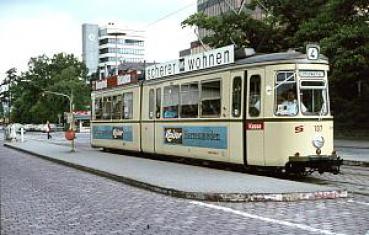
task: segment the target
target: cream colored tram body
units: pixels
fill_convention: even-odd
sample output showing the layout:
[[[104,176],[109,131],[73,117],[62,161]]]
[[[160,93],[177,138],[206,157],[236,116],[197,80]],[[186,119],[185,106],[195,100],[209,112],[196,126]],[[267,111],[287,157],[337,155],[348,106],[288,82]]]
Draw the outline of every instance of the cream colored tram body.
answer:
[[[295,52],[261,55],[254,55],[239,59],[234,58],[229,62],[221,65],[189,72],[175,73],[175,65],[170,63],[162,67],[156,66],[146,71],[146,80],[119,87],[92,92],[93,115],[91,137],[92,145],[98,147],[127,150],[170,156],[177,156],[238,164],[253,167],[299,173],[303,173],[316,171],[337,173],[342,161],[336,154],[333,144],[333,118],[330,113],[327,75],[329,68],[327,59],[322,56],[314,59],[308,59],[306,54]],[[198,65],[206,62],[198,60]]]

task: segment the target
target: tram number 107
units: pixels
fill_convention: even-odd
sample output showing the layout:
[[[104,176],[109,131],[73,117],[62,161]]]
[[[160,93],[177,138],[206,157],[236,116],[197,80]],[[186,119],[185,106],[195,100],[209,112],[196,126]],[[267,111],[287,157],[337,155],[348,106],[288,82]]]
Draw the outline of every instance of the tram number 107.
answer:
[[[321,125],[316,125],[314,126],[315,132],[322,132],[323,126]]]

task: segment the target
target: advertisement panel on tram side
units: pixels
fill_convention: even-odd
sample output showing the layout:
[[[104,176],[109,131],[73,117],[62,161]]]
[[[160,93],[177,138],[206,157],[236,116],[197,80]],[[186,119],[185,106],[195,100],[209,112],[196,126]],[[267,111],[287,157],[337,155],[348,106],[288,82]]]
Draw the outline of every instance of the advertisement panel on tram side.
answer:
[[[195,126],[176,126],[174,127],[164,127],[163,130],[164,144],[175,145],[187,146],[204,148],[223,149],[227,149],[228,145],[228,131],[227,127],[203,126],[193,127]]]
[[[133,141],[133,135],[132,126],[113,126],[106,125],[102,126],[93,126],[92,129],[92,135],[93,139],[114,140],[121,140],[131,142]]]

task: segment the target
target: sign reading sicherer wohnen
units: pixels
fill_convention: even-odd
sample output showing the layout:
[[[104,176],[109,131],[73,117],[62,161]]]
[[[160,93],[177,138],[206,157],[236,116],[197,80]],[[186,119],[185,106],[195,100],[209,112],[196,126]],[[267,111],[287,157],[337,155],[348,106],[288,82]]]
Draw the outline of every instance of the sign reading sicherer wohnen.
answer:
[[[148,66],[145,70],[145,80],[151,80],[177,74],[189,72],[218,66],[227,64],[234,63],[234,45],[230,45],[225,47],[219,48],[201,53],[182,57],[177,60],[170,61],[165,63]]]

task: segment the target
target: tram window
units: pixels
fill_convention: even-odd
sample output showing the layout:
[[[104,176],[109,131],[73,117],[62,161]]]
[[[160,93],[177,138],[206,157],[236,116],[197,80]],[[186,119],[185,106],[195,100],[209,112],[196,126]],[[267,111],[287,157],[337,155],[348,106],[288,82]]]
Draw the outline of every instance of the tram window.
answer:
[[[183,84],[181,86],[181,115],[179,115],[183,118],[197,118],[198,116],[198,106],[199,94],[198,83],[196,82],[197,83]]]
[[[103,110],[102,119],[111,119],[112,111],[112,97],[108,96],[110,97],[104,97],[103,100]]]
[[[95,119],[101,119],[102,117],[102,98],[96,98],[95,101]]]
[[[249,92],[249,115],[252,117],[257,117],[260,115],[261,107],[261,79],[260,75],[252,75],[250,79]]]
[[[170,85],[172,86],[168,86],[164,87],[163,113],[163,117],[166,118],[176,118],[178,117],[179,103],[179,86],[177,85]]]
[[[301,84],[300,98],[301,102],[300,105],[302,114],[305,115],[325,115],[328,113],[327,90],[323,81],[302,81]]]
[[[113,106],[113,113],[112,118],[115,119],[121,119],[122,117],[122,96],[120,95],[116,96],[113,96],[113,102],[112,100],[113,104],[112,104]]]
[[[155,102],[154,104],[155,100],[155,93],[154,89],[150,89],[149,94],[149,119],[153,119],[154,117],[154,108]]]
[[[324,87],[325,85],[324,81],[301,81],[301,87]]]
[[[123,119],[132,119],[133,117],[133,92],[123,93]]]
[[[241,100],[242,82],[241,77],[235,77],[233,80],[232,100],[232,113],[233,117],[239,117],[241,114]]]
[[[210,82],[203,82],[201,85],[201,107],[202,111],[201,115],[204,116],[219,117],[221,113],[221,85],[220,81],[212,81]]]
[[[299,107],[297,99],[297,89],[295,75],[294,71],[279,71],[276,76],[275,93],[275,114],[279,116],[293,116],[297,115]]]
[[[161,88],[157,88],[156,91],[156,118],[160,118],[161,106]]]

